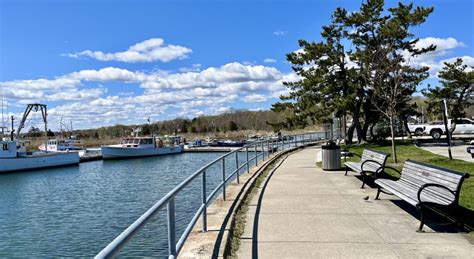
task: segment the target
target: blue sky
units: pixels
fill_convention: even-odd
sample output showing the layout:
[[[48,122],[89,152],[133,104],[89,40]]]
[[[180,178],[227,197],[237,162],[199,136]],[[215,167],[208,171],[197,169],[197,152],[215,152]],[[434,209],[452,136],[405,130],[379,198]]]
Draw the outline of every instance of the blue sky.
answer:
[[[298,49],[297,39],[320,40],[321,26],[329,23],[330,15],[339,5],[350,11],[357,10],[361,1],[135,1],[44,1],[0,0],[0,82],[11,113],[18,116],[26,103],[39,102],[49,104],[51,128],[55,128],[60,118],[74,121],[77,129],[117,124],[145,123],[149,115],[154,121],[180,117],[190,117],[220,113],[232,108],[267,109],[286,91],[280,82],[296,78],[285,58],[285,54]],[[414,63],[432,66],[432,77],[422,84],[437,84],[436,74],[443,61],[465,56],[467,64],[474,65],[474,9],[472,1],[417,0],[418,5],[435,7],[435,11],[422,26],[413,30],[424,44],[437,43],[438,51],[413,61]],[[387,6],[394,6],[398,1],[387,1]]]

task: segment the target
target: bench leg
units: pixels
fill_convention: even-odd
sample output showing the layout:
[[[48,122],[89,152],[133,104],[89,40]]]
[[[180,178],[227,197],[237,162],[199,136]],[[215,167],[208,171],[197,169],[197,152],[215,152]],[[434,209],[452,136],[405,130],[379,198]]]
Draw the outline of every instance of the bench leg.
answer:
[[[346,177],[349,169],[350,168],[347,168],[345,174]]]
[[[418,230],[416,231],[420,233],[424,231],[422,230],[424,225],[424,217],[422,207],[419,203],[417,206],[416,204],[416,207],[420,213],[420,224]]]
[[[362,184],[361,189],[363,189],[365,185],[366,181],[366,177],[367,178],[365,173],[363,172],[361,172],[362,180]]]
[[[378,187],[377,194],[375,198],[375,200],[378,200],[379,198],[379,196],[381,192],[381,187]]]

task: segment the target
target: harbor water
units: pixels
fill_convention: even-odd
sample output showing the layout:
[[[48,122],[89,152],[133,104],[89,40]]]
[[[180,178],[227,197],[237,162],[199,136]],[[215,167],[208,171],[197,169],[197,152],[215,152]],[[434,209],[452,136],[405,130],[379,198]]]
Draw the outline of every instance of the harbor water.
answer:
[[[92,257],[104,247],[162,197],[190,175],[207,163],[223,155],[222,153],[182,153],[182,154],[126,160],[84,162],[78,166],[33,171],[0,175],[0,257]],[[157,215],[155,221],[145,227],[121,252],[119,256],[144,256],[167,257],[167,246],[166,209]],[[177,235],[179,237],[201,203],[201,181],[197,179],[176,197],[176,213]],[[221,169],[216,165],[207,170],[207,188],[209,194],[222,179]],[[235,155],[226,159],[226,172],[235,171]],[[244,153],[238,157],[241,162],[244,158]]]

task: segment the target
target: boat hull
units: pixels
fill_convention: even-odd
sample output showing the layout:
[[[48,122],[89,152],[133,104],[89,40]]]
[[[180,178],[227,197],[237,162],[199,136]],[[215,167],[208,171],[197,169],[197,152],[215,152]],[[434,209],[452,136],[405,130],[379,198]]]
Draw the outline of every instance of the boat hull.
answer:
[[[132,158],[154,156],[172,154],[180,153],[184,150],[182,146],[165,147],[157,148],[136,148],[130,147],[108,146],[102,146],[101,149],[103,160],[116,159]]]
[[[50,153],[38,155],[27,155],[10,158],[4,158],[0,159],[0,173],[5,173],[18,171],[33,170],[40,169],[73,165],[77,165],[80,161],[78,152],[71,152],[69,153]]]

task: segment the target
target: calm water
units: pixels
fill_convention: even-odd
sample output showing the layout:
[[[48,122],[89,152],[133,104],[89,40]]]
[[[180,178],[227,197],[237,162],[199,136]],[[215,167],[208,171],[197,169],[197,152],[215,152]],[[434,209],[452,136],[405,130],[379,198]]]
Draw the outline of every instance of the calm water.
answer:
[[[86,162],[79,166],[0,175],[0,257],[18,256],[23,257],[45,257],[74,256],[89,257],[93,256],[175,186],[205,164],[222,155],[222,153],[182,153],[184,154],[128,160]],[[127,256],[165,256],[167,252],[166,210],[158,214],[155,221],[145,227],[136,238],[129,243],[120,255]],[[179,237],[201,202],[200,177],[181,194],[176,197],[177,238]],[[221,178],[220,169],[215,166],[208,171],[208,195]],[[235,168],[235,156],[226,160],[228,172]]]

